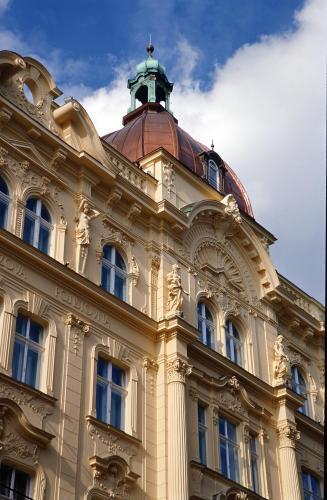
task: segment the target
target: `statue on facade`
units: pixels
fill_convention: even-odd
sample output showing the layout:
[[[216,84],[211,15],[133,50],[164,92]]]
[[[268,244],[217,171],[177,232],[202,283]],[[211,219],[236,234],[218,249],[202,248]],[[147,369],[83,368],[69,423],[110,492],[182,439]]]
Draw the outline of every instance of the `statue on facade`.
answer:
[[[278,335],[276,340],[274,343],[274,373],[275,385],[286,384],[290,381],[290,363],[289,358],[285,351],[285,347],[284,344],[285,340],[282,335]]]
[[[79,274],[84,275],[88,251],[89,246],[91,241],[90,228],[90,221],[98,216],[99,216],[100,212],[92,208],[87,200],[83,199],[80,204],[79,209],[79,217],[75,219],[77,223],[76,230],[76,242],[77,246],[76,251],[76,270]]]
[[[168,293],[167,310],[169,313],[173,313],[182,314],[183,296],[183,290],[182,288],[180,272],[179,273],[180,267],[176,264],[172,264],[172,271],[167,274]]]

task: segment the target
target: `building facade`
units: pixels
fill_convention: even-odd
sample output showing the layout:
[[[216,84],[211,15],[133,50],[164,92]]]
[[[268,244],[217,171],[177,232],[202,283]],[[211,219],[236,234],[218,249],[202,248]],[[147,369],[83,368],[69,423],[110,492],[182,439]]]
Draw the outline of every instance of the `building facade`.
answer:
[[[147,59],[137,67],[135,78],[128,81],[132,101],[121,130],[99,137],[90,118],[79,102],[70,97],[60,106],[55,101],[61,93],[46,68],[34,59],[3,50],[0,57],[0,499],[69,500],[77,499],[220,500],[228,499],[317,500],[323,497],[324,345],[324,307],[276,271],[268,251],[276,238],[255,221],[249,197],[237,176],[215,151],[197,142],[181,129],[170,108],[169,96],[174,88],[149,46]]]

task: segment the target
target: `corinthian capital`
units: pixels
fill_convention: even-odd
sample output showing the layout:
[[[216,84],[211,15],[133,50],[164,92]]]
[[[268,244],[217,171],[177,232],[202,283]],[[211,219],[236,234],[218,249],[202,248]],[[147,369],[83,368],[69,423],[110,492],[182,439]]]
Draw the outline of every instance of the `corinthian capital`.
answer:
[[[80,331],[80,333],[85,334],[89,333],[89,324],[85,323],[82,319],[77,318],[74,314],[70,313],[66,316],[65,320],[65,324]]]
[[[282,447],[290,447],[295,448],[296,441],[300,439],[300,432],[296,430],[296,428],[295,424],[286,422],[278,427],[277,431],[279,439],[279,446]]]
[[[175,360],[167,362],[168,382],[168,383],[173,382],[180,382],[185,383],[186,376],[190,374],[192,370],[192,366],[187,363],[181,360],[180,358],[176,358]]]

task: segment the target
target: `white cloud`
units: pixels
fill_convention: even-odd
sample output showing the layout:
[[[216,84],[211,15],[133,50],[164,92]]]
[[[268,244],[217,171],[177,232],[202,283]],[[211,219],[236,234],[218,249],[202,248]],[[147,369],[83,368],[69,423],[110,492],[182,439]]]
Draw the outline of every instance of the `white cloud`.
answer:
[[[10,1],[11,0],[0,0],[0,15],[8,8]]]
[[[184,40],[179,43],[180,59],[189,62],[182,79],[176,82],[172,98],[172,107],[180,125],[201,142],[209,145],[213,137],[217,150],[238,174],[249,194],[253,206],[255,219],[276,235],[279,239],[272,249],[272,255],[276,266],[281,272],[307,291],[322,300],[323,295],[324,225],[323,217],[324,195],[324,48],[324,33],[325,5],[324,0],[309,0],[300,12],[295,13],[295,31],[273,36],[264,36],[257,43],[244,45],[221,67],[216,68],[211,90],[204,91],[190,78],[200,53]],[[100,89],[83,99],[83,103],[90,114],[101,135],[120,128],[121,118],[128,106],[127,76],[131,74],[126,71],[120,73],[110,87]]]

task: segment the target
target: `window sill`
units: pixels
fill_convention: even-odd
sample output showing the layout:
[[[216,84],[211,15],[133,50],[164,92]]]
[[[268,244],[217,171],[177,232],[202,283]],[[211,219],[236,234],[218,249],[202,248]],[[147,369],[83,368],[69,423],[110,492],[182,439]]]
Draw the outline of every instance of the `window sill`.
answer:
[[[200,470],[204,474],[213,478],[217,481],[221,482],[228,488],[236,488],[247,494],[249,500],[267,500],[266,498],[253,491],[242,485],[228,478],[222,474],[196,461],[190,461],[191,468]],[[214,497],[215,493],[212,494]]]
[[[115,435],[116,437],[127,441],[131,444],[138,446],[141,444],[141,440],[129,434],[124,431],[113,426],[107,423],[101,421],[91,415],[87,415],[86,418],[87,423],[92,425],[96,428],[106,432],[108,432]]]
[[[0,372],[0,383],[3,383],[22,393],[22,391],[35,398],[36,397],[44,401],[53,406],[56,404],[57,398],[53,397],[29,385],[19,381],[5,374]],[[10,399],[10,395],[8,392],[8,396]],[[4,391],[0,391],[0,394]],[[6,395],[4,392],[4,396]]]

